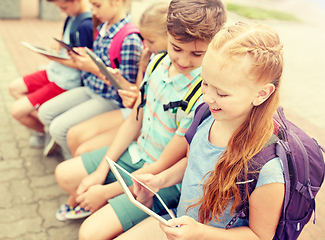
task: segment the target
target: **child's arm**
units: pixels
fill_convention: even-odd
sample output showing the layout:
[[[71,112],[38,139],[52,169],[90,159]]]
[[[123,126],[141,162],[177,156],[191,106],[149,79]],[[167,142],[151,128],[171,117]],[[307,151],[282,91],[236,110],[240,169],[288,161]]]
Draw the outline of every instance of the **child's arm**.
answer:
[[[272,239],[275,233],[280,218],[284,196],[284,183],[272,183],[270,184],[262,185],[254,190],[249,200],[249,227],[240,227],[228,229],[229,230],[209,226],[196,222],[195,220],[187,216],[182,217],[170,220],[168,222],[171,227],[167,227],[161,224],[159,225],[168,237],[173,235],[173,239],[226,239],[224,240],[236,239],[251,240]],[[180,226],[176,228],[172,226]]]
[[[79,186],[77,192],[79,196],[76,201],[80,203],[80,207],[82,207],[93,212],[97,210],[102,205],[107,202],[107,200],[123,193],[123,190],[118,182],[113,183],[98,187],[96,187],[97,193],[90,194],[87,189],[93,185],[103,183],[109,170],[108,164],[104,158],[96,170],[96,171],[85,178]],[[184,137],[175,134],[175,135],[166,147],[158,160],[151,164],[134,172],[134,174],[139,174],[146,173],[157,174],[168,168],[186,156],[187,143]],[[134,132],[124,131],[127,127],[131,128],[133,123],[130,121],[127,125],[126,123],[132,115],[124,122],[119,131],[112,144],[105,155],[116,161],[127,148],[134,138],[130,135]],[[139,120],[142,124],[142,110],[139,111]],[[92,197],[96,195],[100,197],[96,199]],[[132,113],[136,110],[135,106]],[[138,126],[139,131],[141,127]],[[121,129],[123,125],[123,131]]]

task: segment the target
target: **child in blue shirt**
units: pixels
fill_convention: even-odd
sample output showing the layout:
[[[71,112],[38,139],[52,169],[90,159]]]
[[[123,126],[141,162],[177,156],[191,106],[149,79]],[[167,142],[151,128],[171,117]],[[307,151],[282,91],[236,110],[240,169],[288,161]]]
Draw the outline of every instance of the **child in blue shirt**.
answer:
[[[49,129],[49,133],[52,139],[44,149],[44,155],[48,155],[53,148],[55,142],[60,146],[65,160],[72,157],[66,142],[66,132],[73,126],[97,115],[123,107],[117,91],[113,86],[109,85],[101,73],[99,69],[86,53],[84,49],[75,49],[81,55],[71,54],[79,68],[83,70],[81,76],[85,86],[76,88],[57,97],[52,99],[41,107],[38,114],[41,122]],[[93,7],[93,14],[103,23],[98,26],[98,36],[94,42],[93,49],[94,53],[103,60],[108,67],[112,66],[108,53],[113,37],[127,24],[131,21],[130,16],[126,13],[130,3],[129,0],[105,0],[97,1],[89,0]],[[121,61],[119,65],[119,69],[123,77],[120,83],[125,88],[132,86],[135,83],[138,69],[138,63],[140,59],[143,46],[142,41],[139,35],[134,32],[124,38],[120,51]]]
[[[34,132],[29,141],[31,147],[44,147],[44,127],[37,117],[37,110],[43,103],[56,96],[70,89],[81,86],[80,71],[72,59],[63,59],[47,56],[51,61],[45,70],[39,71],[15,80],[9,84],[9,93],[16,99],[11,108],[11,115],[23,125],[34,130]],[[68,16],[65,22],[62,41],[75,47],[91,47],[93,43],[93,25],[87,1],[83,0],[47,0],[53,2],[65,12]],[[77,31],[72,34],[70,33],[71,27],[78,23]],[[67,54],[65,48],[61,49],[62,54]]]

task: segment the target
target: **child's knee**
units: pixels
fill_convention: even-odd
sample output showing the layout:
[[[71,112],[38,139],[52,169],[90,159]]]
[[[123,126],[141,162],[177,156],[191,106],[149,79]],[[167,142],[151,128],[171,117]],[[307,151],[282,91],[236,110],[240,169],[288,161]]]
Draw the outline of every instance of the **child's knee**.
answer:
[[[74,156],[75,154],[75,157],[80,156],[85,153],[95,150],[96,149],[91,149],[88,145],[82,144],[76,149]]]
[[[20,78],[14,80],[10,82],[8,86],[9,92],[12,96],[16,98],[19,93],[23,86],[22,86],[24,83],[23,78],[20,77]]]
[[[79,142],[78,140],[78,136],[80,133],[80,129],[78,129],[78,125],[74,125],[76,126],[72,126],[68,131],[66,137],[68,145],[75,144]]]
[[[46,106],[46,102],[44,103],[39,107],[38,112],[38,117],[40,121],[41,121],[43,125],[49,127],[50,124],[52,119],[51,119],[49,114],[49,110]]]
[[[22,120],[22,118],[27,116],[26,112],[22,110],[22,106],[20,101],[15,101],[12,106],[11,105],[10,112],[12,117],[19,121],[21,118]]]
[[[82,223],[82,224],[79,229],[79,240],[89,240],[93,239],[94,236],[96,236],[96,233],[92,232],[92,228],[88,228],[87,219]]]
[[[56,167],[55,172],[55,177],[57,182],[60,186],[65,185],[66,185],[70,184],[71,180],[70,173],[71,173],[66,165],[68,165],[64,162],[62,162]]]

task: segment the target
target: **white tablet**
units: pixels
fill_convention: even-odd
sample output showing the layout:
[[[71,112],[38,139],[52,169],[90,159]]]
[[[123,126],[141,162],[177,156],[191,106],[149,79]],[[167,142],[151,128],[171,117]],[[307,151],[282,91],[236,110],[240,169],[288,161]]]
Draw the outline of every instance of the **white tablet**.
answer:
[[[171,218],[175,218],[173,213],[168,208],[158,194],[156,193],[144,184],[138,180],[123,168],[117,164],[112,160],[106,156],[106,159],[109,165],[111,170],[122,187],[126,195],[132,204],[133,204],[140,209],[164,224],[167,225],[167,220],[166,220],[141,203],[135,199],[135,198],[131,192],[128,187],[129,186],[133,184],[131,180],[130,181],[130,177],[139,183],[155,195],[160,202],[171,217]]]
[[[33,51],[35,52],[49,56],[58,58],[63,59],[70,59],[70,57],[69,56],[60,54],[51,49],[48,49],[31,44],[26,42],[22,41],[21,44]]]
[[[99,68],[102,73],[106,78],[112,85],[117,90],[122,89],[121,85],[120,85],[112,74],[108,71],[106,66],[101,59],[97,56],[90,50],[86,47],[85,48],[86,52],[91,58],[94,62]]]

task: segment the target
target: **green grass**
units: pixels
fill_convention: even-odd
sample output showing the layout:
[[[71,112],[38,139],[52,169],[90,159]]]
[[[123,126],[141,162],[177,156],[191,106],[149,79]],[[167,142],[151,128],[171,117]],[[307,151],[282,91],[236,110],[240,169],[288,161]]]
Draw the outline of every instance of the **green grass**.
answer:
[[[273,19],[291,21],[300,21],[295,15],[288,13],[272,10],[268,10],[252,7],[229,3],[227,3],[227,10],[233,12],[237,13],[237,14],[245,17],[251,19],[256,19],[260,20]]]

